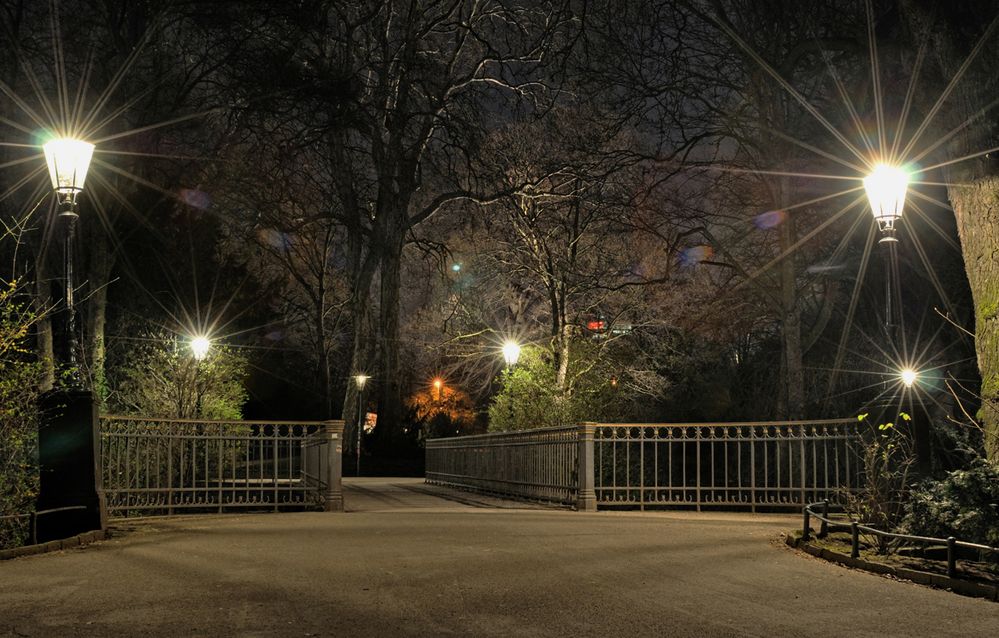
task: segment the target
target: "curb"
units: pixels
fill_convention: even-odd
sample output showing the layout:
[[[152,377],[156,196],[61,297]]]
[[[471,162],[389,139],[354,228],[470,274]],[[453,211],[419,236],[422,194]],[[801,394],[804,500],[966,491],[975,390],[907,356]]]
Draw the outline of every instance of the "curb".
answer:
[[[4,550],[0,550],[0,561],[26,556],[34,555],[63,550],[90,544],[94,542],[104,540],[110,536],[107,530],[94,530],[59,540],[55,540],[39,544],[22,546]]]
[[[906,568],[896,567],[852,557],[850,555],[837,552],[802,541],[799,530],[786,535],[785,541],[788,546],[801,550],[815,557],[831,562],[877,574],[886,575],[939,589],[946,589],[962,595],[999,602],[999,586],[983,584],[949,577],[942,575]]]

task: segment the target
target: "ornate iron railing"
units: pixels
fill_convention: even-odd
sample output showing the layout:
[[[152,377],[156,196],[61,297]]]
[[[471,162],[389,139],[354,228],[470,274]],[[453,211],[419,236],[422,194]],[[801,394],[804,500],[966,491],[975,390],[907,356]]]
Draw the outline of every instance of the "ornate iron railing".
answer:
[[[861,484],[862,458],[858,447],[861,424],[855,419],[809,421],[701,424],[597,424],[595,434],[595,489],[597,501],[600,505],[662,506],[748,508],[755,511],[757,507],[799,509],[809,502],[824,499],[836,499],[843,490],[852,490]]]
[[[313,507],[325,504],[327,509],[342,509],[339,452],[343,421],[311,422],[284,422],[169,419],[123,416],[101,416],[100,421],[101,447],[101,468],[109,516],[172,514],[184,511],[222,511],[255,508],[279,509]],[[310,451],[312,463],[307,463],[305,449]]]
[[[575,505],[578,497],[578,427],[565,427],[427,440],[426,445],[426,479],[428,483],[532,500]]]
[[[861,424],[852,419],[810,421],[701,424],[583,424],[576,426],[429,440],[426,446],[426,482],[513,497],[567,504],[589,510],[599,506],[654,507],[779,508],[796,509],[813,500],[835,497],[860,485],[862,463],[859,448]]]

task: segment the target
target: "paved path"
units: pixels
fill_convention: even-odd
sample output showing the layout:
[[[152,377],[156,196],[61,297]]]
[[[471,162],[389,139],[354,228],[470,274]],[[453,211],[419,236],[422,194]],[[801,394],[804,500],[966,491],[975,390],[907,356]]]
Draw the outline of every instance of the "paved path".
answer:
[[[581,513],[538,509],[511,509],[512,504],[461,494],[440,498],[418,481],[361,479],[346,493],[353,514],[264,514],[154,519],[135,524],[112,540],[86,548],[0,563],[0,636],[628,636],[961,636],[995,636],[999,630],[999,605],[849,570],[792,552],[774,539],[795,520],[728,514]]]

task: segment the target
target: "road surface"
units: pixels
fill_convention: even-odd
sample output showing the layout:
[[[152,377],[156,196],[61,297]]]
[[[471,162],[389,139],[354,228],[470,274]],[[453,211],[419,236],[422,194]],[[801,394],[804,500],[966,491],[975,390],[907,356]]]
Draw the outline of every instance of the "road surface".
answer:
[[[995,636],[999,631],[999,604],[892,580],[819,561],[784,547],[777,538],[798,519],[745,514],[647,513],[582,513],[533,507],[430,488],[413,479],[360,479],[346,482],[349,513],[252,514],[151,519],[123,526],[113,539],[87,547],[0,563],[0,636],[702,636]]]

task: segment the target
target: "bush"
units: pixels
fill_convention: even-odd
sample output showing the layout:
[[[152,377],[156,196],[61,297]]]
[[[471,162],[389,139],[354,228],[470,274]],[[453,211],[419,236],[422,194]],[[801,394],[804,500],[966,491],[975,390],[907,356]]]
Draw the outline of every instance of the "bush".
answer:
[[[38,424],[37,391],[41,370],[39,365],[33,361],[27,347],[31,327],[38,319],[26,303],[20,303],[17,282],[12,282],[0,291],[0,517],[33,512],[38,486],[37,457],[37,432]],[[0,548],[21,545],[27,536],[26,518],[21,521],[0,521]]]
[[[906,495],[909,485],[910,470],[915,460],[911,439],[908,433],[892,421],[873,426],[869,420],[867,414],[859,415],[858,420],[872,425],[871,433],[865,440],[863,455],[864,467],[863,480],[858,493],[845,493],[845,509],[851,518],[873,528],[885,531],[894,531],[900,527],[905,513]],[[869,533],[864,539],[880,554],[890,554],[896,547],[896,540]],[[902,421],[910,422],[910,416],[903,412],[898,415]]]
[[[502,373],[501,380],[502,387],[489,406],[489,431],[506,431],[561,426],[587,421],[600,421],[615,417],[620,411],[621,395],[612,382],[614,370],[610,363],[600,358],[599,353],[592,345],[582,340],[573,341],[572,355],[569,362],[569,382],[566,389],[560,391],[556,379],[556,372],[551,351],[541,347],[524,347],[517,366]]]
[[[960,540],[999,546],[999,463],[979,458],[970,463],[967,468],[950,472],[943,480],[925,482],[913,491],[906,507],[904,527],[909,533],[943,538],[953,536]]]
[[[113,410],[128,414],[151,417],[240,420],[247,394],[243,384],[248,363],[245,358],[224,345],[214,345],[204,360],[199,361],[194,358],[186,345],[166,334],[151,334],[136,344],[127,355],[126,362],[117,369],[111,379],[108,401]]]

